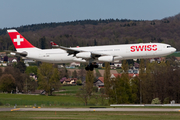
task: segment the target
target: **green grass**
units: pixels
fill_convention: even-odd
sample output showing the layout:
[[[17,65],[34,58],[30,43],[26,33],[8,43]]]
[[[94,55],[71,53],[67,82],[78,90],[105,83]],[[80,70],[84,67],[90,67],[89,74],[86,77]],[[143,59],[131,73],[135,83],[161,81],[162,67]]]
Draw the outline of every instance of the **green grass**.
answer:
[[[55,106],[80,106],[84,105],[81,101],[80,102],[76,96],[76,92],[78,91],[79,87],[80,86],[62,86],[62,88],[60,89],[66,90],[62,93],[68,92],[66,93],[70,93],[72,94],[60,95],[52,96],[38,95],[34,95],[16,94],[0,94],[0,103],[1,101],[4,105],[9,106],[9,105],[14,106],[16,104],[22,106],[34,106],[36,104],[38,106],[44,107]]]
[[[102,76],[99,71],[100,70],[96,68],[96,70],[95,68],[96,74],[97,76],[102,77]]]
[[[67,90],[76,91],[82,86],[63,86],[62,85],[61,90]]]
[[[78,92],[78,90],[82,87],[80,86],[62,86],[61,90],[65,90],[65,92],[72,93],[73,93],[73,94]]]
[[[123,70],[121,69],[117,69],[115,70],[119,73],[122,73]]]
[[[173,53],[167,56],[171,56],[180,57],[180,53],[179,52],[175,52]]]
[[[76,96],[76,94],[81,86],[62,86],[61,90],[64,90],[62,91],[56,92],[54,96],[36,95],[15,94],[5,94],[1,93],[0,96],[0,101],[3,105],[4,106],[9,106],[11,107],[17,104],[17,107],[31,107],[35,105],[37,106],[44,107],[84,107],[84,103]],[[106,103],[108,103],[107,99],[103,98],[104,99],[104,103],[102,105],[102,99],[98,94],[97,96],[96,94],[92,96],[88,103],[88,105],[92,106],[107,105],[109,105]]]
[[[32,105],[32,106],[36,104],[38,106],[67,106],[71,105],[69,106],[78,105],[83,105],[82,102],[78,101],[77,97],[73,95],[67,95],[53,96],[37,95],[31,95],[15,94],[0,94],[0,100],[4,105],[9,106],[9,105],[14,106],[16,104],[21,106]]]
[[[81,87],[82,86],[61,86],[63,87],[59,90],[61,91],[54,92],[55,95],[76,95],[76,94]]]
[[[71,119],[76,120],[90,119],[91,120],[179,120],[180,116],[180,113],[178,112],[106,112],[96,112],[98,111],[91,112],[78,112],[80,111],[74,112],[63,112],[65,111],[57,112],[30,112],[32,111],[24,112],[18,111],[14,111],[12,112],[0,112],[1,119],[4,120],[25,120],[23,119],[29,120],[38,119],[55,120],[60,119],[67,120]]]

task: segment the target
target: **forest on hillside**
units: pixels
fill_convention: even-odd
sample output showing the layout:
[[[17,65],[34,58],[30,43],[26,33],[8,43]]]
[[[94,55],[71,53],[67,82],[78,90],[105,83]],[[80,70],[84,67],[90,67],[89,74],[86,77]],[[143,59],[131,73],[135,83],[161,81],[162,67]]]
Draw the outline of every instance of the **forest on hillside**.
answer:
[[[180,50],[180,14],[171,17],[165,18],[161,20],[157,20],[149,21],[142,20],[112,19],[100,20],[102,19],[96,20],[78,20],[69,22],[57,23],[46,23],[21,26],[13,29],[15,29],[19,32],[36,47],[45,48],[51,48],[50,41],[53,41],[58,44],[62,46],[70,47],[79,46],[88,46],[114,44],[123,44],[149,42],[153,42],[166,43],[170,44],[178,50]],[[11,29],[13,28],[5,28],[0,30],[0,50],[13,50],[14,48],[10,39],[10,38],[6,32],[7,29]]]

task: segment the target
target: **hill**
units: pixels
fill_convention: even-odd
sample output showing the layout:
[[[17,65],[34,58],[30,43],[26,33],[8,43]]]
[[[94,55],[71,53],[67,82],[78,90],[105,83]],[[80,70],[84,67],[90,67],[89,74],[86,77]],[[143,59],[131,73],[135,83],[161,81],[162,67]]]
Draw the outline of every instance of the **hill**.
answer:
[[[146,21],[142,20],[129,20],[125,19],[119,20],[120,19],[113,20],[115,19],[100,20],[102,19],[96,20],[79,20],[70,22],[58,23],[50,23],[36,24],[18,27],[13,29],[16,29],[26,38],[34,45],[42,48],[42,41],[46,43],[44,48],[52,48],[48,42],[53,41],[60,45],[69,47],[72,46],[89,46],[96,45],[119,44],[123,44],[143,42],[162,42],[170,44],[180,50],[180,14],[172,17],[165,18],[161,20]],[[3,28],[5,29],[0,29],[0,50],[13,49],[12,43],[9,37],[6,32],[7,28]]]

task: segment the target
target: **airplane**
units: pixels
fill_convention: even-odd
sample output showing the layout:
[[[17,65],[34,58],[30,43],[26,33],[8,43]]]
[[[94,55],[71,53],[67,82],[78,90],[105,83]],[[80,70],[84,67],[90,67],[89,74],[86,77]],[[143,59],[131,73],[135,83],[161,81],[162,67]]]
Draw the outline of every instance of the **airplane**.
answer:
[[[176,50],[175,48],[168,44],[160,43],[147,43],[131,44],[111,45],[96,46],[84,47],[70,47],[58,46],[57,44],[53,43],[52,44],[57,47],[59,48],[57,49],[40,49],[34,46],[27,40],[18,32],[14,29],[9,29],[7,31],[16,49],[15,54],[24,57],[28,59],[45,62],[52,63],[63,63],[80,62],[89,63],[85,69],[88,71],[98,67],[97,62],[114,62],[118,60],[134,59],[153,58],[164,56],[174,53]]]

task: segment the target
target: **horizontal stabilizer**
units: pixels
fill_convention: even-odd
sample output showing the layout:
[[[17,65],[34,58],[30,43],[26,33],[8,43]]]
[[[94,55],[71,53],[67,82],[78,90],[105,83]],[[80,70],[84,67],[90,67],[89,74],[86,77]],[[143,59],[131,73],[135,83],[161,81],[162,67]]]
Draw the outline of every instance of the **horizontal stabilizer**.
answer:
[[[26,51],[20,52],[15,51],[10,53],[12,55],[13,55],[25,57],[27,56],[27,52]]]

